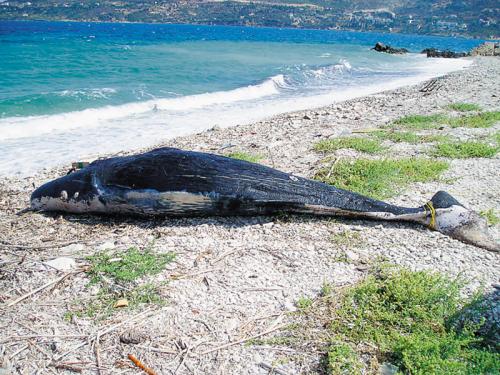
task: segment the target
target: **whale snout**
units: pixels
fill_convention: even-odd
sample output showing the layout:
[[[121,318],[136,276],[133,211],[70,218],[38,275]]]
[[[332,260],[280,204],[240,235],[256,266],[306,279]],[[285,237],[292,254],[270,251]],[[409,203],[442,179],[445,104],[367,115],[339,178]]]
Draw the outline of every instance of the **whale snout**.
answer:
[[[32,209],[37,211],[52,210],[80,211],[72,208],[76,207],[91,201],[95,196],[95,190],[92,183],[91,173],[85,169],[43,184],[32,193],[30,201]]]

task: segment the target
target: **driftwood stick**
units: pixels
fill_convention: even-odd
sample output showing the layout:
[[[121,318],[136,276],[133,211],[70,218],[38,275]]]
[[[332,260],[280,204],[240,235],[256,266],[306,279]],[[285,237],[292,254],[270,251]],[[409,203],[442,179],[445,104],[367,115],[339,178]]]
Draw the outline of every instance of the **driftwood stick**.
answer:
[[[204,355],[220,350],[236,345],[244,343],[248,341],[268,334],[278,330],[285,327],[286,325],[287,324],[282,324],[272,328],[271,328],[265,331],[250,337],[245,338],[237,341],[230,342],[212,349],[208,350],[199,354]]]
[[[99,343],[100,336],[98,333],[97,335],[94,342],[94,349],[95,357],[97,368],[97,374],[100,375],[101,373],[101,369],[100,350],[100,341]]]
[[[58,248],[68,246],[74,244],[81,243],[78,241],[70,241],[61,243],[46,245],[24,245],[9,243],[3,240],[1,244],[0,242],[0,247],[12,248],[23,249],[31,250],[36,249],[40,250],[41,249],[45,249]]]
[[[335,165],[337,164],[340,159],[338,158],[336,158],[331,164],[329,171],[326,177],[326,178],[330,178],[334,170]]]
[[[156,373],[153,369],[149,368],[146,366],[133,355],[132,354],[128,354],[128,358],[139,368],[149,375],[156,375]]]
[[[181,356],[181,360],[176,368],[174,372],[174,375],[176,375],[180,369],[184,364],[187,357],[189,353],[189,349],[188,349],[184,351],[184,352]]]
[[[77,271],[79,272],[71,272],[67,273],[60,277],[59,278],[47,283],[36,289],[30,292],[7,304],[6,307],[11,307],[18,303],[35,294],[53,285],[63,281],[66,278],[71,275],[81,272],[82,271]]]
[[[45,339],[63,338],[67,338],[80,339],[88,337],[88,335],[51,335],[35,334],[33,335],[28,335],[12,336],[8,337],[0,342],[0,344],[12,341],[18,341],[34,339],[40,338]]]
[[[9,359],[11,360],[19,354],[25,350],[29,348],[29,345],[25,345],[22,347],[10,356]]]
[[[213,261],[212,262],[211,264],[214,265],[230,255],[231,255],[239,251],[241,249],[234,249],[236,250],[231,250],[223,254]]]

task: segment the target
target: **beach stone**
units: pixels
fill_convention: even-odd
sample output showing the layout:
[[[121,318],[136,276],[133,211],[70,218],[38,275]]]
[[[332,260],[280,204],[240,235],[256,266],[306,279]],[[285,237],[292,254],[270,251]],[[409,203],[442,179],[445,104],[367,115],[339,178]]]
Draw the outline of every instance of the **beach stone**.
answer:
[[[77,253],[81,252],[85,249],[85,245],[81,244],[72,244],[61,248],[60,250],[61,252],[66,254],[71,253]]]
[[[358,254],[355,252],[350,250],[346,250],[345,253],[347,259],[353,262],[355,262],[359,260],[360,258],[359,254]]]
[[[289,301],[285,301],[284,304],[284,309],[289,312],[293,312],[297,311],[297,308],[293,302]]]
[[[114,242],[108,241],[107,241],[98,246],[96,250],[99,251],[112,250],[116,247]]]
[[[382,363],[379,369],[379,375],[393,375],[397,373],[399,369],[398,367],[390,363]]]
[[[61,257],[42,263],[52,269],[55,269],[59,271],[69,271],[76,268],[76,262],[74,259],[67,257]]]

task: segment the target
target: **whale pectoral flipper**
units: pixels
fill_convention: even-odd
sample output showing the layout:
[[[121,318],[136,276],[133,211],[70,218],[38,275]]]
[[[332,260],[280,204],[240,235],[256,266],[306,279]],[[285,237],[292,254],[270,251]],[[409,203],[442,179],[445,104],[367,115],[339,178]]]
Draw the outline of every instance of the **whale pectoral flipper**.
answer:
[[[467,209],[446,192],[438,192],[424,206],[413,208],[396,206],[316,181],[299,177],[262,165],[211,154],[168,148],[159,148],[143,154],[99,160],[78,171],[42,185],[31,194],[31,205],[34,210],[86,213],[128,214],[148,216],[190,216],[269,215],[281,212],[302,213],[315,215],[342,216],[380,220],[412,222],[422,224],[456,239],[493,251],[499,251],[499,245],[487,235],[486,221],[474,212]]]

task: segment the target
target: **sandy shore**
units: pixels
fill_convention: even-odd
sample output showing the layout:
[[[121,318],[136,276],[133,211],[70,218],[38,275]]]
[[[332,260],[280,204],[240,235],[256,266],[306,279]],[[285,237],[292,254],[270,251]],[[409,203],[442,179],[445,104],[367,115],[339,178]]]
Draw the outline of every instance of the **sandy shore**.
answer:
[[[66,172],[66,167],[22,179],[5,179],[0,183],[0,364],[19,373],[64,373],[53,364],[74,363],[86,373],[95,373],[97,361],[105,374],[141,373],[137,369],[128,367],[127,354],[132,353],[161,374],[268,374],[260,363],[278,363],[285,373],[314,373],[320,354],[296,355],[279,346],[235,344],[203,355],[212,349],[252,337],[286,323],[297,299],[303,296],[315,297],[325,281],[338,286],[354,283],[366,273],[366,265],[378,257],[415,269],[431,269],[453,275],[461,274],[470,281],[470,290],[500,280],[500,255],[467,245],[422,227],[404,224],[304,217],[275,218],[271,217],[145,220],[31,214],[16,216],[16,212],[28,206],[30,192],[42,183]],[[318,140],[350,134],[354,131],[377,128],[404,115],[441,113],[448,104],[458,102],[476,103],[486,110],[500,110],[500,60],[496,58],[476,58],[471,68],[439,79],[437,88],[429,93],[420,91],[425,84],[402,88],[313,110],[290,113],[254,124],[224,129],[216,129],[166,142],[166,146],[224,154],[239,151],[263,155],[263,164],[310,178],[322,165],[322,155],[312,150]],[[81,267],[86,265],[85,257],[103,249],[122,251],[132,246],[149,247],[158,253],[175,252],[178,257],[160,274],[147,279],[160,287],[167,304],[163,307],[150,306],[144,316],[128,321],[142,310],[120,310],[107,320],[95,322],[88,318],[65,319],[70,305],[96,295],[97,290],[86,286],[89,279],[85,273],[67,275],[42,265],[45,261],[62,256],[74,258]],[[446,190],[467,206],[477,210],[500,209],[499,155],[493,158],[450,160],[450,167],[441,181],[414,184],[391,202],[407,206],[424,204],[437,190]],[[388,157],[417,156],[425,153],[432,145],[427,144],[411,145],[386,141]],[[494,127],[485,129],[447,128],[446,133],[463,140],[498,134],[500,126],[498,122]],[[138,345],[120,343],[119,335],[132,328],[142,331],[146,338]],[[346,231],[358,231],[361,240],[352,246],[333,242],[331,237]],[[55,283],[11,306],[7,304],[49,282]],[[339,150],[336,156],[357,157],[360,153],[350,150]],[[499,225],[490,229],[496,239],[500,239]],[[97,348],[87,340],[100,336]]]

